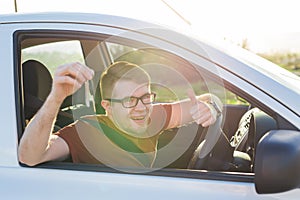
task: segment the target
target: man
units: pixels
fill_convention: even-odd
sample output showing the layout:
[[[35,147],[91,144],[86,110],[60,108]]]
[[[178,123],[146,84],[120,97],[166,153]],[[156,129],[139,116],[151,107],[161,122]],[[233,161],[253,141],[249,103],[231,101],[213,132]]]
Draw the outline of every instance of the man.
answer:
[[[217,113],[216,107],[212,106],[210,102],[214,101],[220,109],[223,106],[218,98],[212,95],[208,94],[197,96],[191,91],[188,93],[190,100],[181,101],[170,104],[154,104],[155,94],[150,91],[150,77],[143,69],[136,65],[126,62],[117,62],[108,67],[101,77],[100,81],[101,95],[103,99],[101,103],[106,112],[106,115],[90,116],[82,117],[81,119],[52,135],[52,131],[56,116],[64,99],[75,92],[87,81],[92,79],[94,72],[86,66],[79,63],[70,64],[58,67],[54,75],[52,89],[44,104],[27,126],[20,142],[19,149],[19,158],[20,162],[32,166],[44,162],[54,160],[63,160],[70,156],[74,162],[81,163],[102,163],[110,166],[139,167],[152,167],[156,155],[158,139],[163,130],[180,126],[194,121],[205,127],[211,125],[216,121]]]

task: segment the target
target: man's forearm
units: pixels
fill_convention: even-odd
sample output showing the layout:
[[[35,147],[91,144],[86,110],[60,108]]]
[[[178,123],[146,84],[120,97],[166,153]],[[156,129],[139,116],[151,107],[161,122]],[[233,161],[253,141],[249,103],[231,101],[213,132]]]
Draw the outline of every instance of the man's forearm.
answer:
[[[43,161],[43,156],[46,154],[49,143],[50,138],[55,120],[61,104],[62,103],[57,101],[53,95],[49,95],[44,104],[41,108],[28,124],[23,134],[19,147],[19,160],[29,165],[34,165]]]

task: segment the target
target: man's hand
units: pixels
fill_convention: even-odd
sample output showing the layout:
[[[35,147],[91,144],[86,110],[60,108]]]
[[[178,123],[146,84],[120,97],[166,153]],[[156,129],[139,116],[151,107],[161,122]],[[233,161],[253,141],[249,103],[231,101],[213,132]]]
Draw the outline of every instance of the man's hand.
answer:
[[[56,70],[54,75],[52,89],[50,95],[52,95],[57,102],[60,103],[68,96],[72,94],[78,90],[85,82],[92,79],[94,75],[94,71],[86,66],[78,62],[67,64],[58,67]]]
[[[204,127],[206,127],[215,123],[217,116],[217,111],[211,106],[203,101],[198,100],[193,90],[191,89],[189,90],[188,91],[188,95],[191,101],[191,106],[190,113],[192,117],[197,124],[201,124]]]

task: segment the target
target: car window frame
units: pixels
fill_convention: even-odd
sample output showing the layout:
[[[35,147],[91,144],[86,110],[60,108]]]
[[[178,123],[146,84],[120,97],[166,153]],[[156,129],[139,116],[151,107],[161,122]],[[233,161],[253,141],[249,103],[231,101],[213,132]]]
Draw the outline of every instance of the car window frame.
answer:
[[[171,176],[182,177],[194,178],[196,175],[194,174],[198,174],[200,179],[207,177],[207,179],[224,180],[237,181],[239,181],[244,180],[241,182],[253,182],[253,173],[238,173],[238,178],[229,173],[223,172],[217,172],[209,173],[212,175],[209,175],[205,172],[201,172],[201,170],[198,171],[200,172],[191,172],[187,170],[186,169],[183,173],[181,169],[162,169],[157,172],[153,172],[153,175],[157,175],[170,176],[171,172]],[[44,168],[50,168],[71,169],[89,171],[99,171],[96,169],[100,166],[95,167],[93,166],[88,166],[80,164],[73,165],[73,167],[72,168],[69,164],[61,163],[61,167],[55,167],[55,162],[51,163],[46,163],[39,166],[39,167]],[[90,34],[83,32],[81,32],[82,36],[81,37],[86,39],[86,37],[89,38],[95,38],[90,36]],[[256,102],[256,99],[252,99],[254,103],[261,106],[260,102]],[[61,31],[62,33],[66,32],[67,34],[65,35],[72,35],[72,33],[68,33],[71,31]],[[228,86],[234,91],[238,91],[238,89],[234,89],[233,90],[234,86]],[[246,94],[240,95],[249,98],[249,95],[245,93]],[[52,33],[57,33],[57,31],[50,30],[54,32]],[[47,30],[42,30],[45,31],[47,34]],[[37,30],[35,30],[31,32],[35,32]],[[26,34],[29,31],[25,31]],[[78,32],[74,31],[72,32],[76,33]],[[219,178],[224,177],[221,179]],[[228,85],[230,85],[229,82]],[[77,34],[76,37],[77,39]]]

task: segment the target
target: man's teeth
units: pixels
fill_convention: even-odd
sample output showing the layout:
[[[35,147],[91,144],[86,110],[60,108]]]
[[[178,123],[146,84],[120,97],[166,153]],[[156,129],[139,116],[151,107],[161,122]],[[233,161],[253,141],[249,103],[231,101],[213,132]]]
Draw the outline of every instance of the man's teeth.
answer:
[[[132,117],[133,120],[142,120],[146,117],[144,116],[135,116],[137,117]]]

